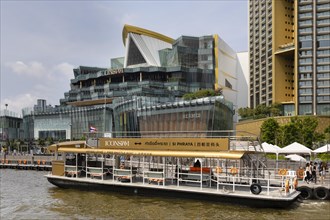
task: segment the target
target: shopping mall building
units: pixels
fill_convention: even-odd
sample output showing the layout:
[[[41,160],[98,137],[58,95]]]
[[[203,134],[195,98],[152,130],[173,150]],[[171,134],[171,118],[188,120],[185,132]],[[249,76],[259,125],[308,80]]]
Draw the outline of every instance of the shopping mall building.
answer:
[[[158,136],[171,133],[184,134],[189,131],[197,131],[204,134],[216,130],[233,130],[237,119],[236,113],[238,108],[247,106],[248,94],[248,83],[244,74],[248,65],[242,66],[239,55],[217,35],[209,35],[200,37],[182,36],[175,40],[171,38],[155,32],[134,26],[125,25],[122,33],[123,43],[125,47],[125,56],[111,59],[111,68],[102,68],[81,66],[73,70],[74,76],[70,83],[70,90],[64,93],[64,98],[60,100],[60,105],[53,107],[46,106],[46,102],[41,102],[32,110],[24,109],[23,114],[23,122],[25,139],[35,139],[51,137],[57,140],[72,139],[79,139],[92,129],[95,134],[102,133],[113,136],[128,135],[140,136],[152,134]],[[184,94],[208,89],[218,91],[217,95],[198,99],[188,100],[181,99]]]

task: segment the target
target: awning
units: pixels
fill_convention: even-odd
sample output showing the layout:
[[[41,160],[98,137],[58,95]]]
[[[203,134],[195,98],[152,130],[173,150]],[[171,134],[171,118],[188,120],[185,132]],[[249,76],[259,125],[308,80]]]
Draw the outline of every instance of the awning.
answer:
[[[214,152],[206,151],[208,152],[202,151],[160,151],[152,150],[154,151],[148,150],[134,150],[112,149],[106,149],[84,148],[85,149],[78,148],[59,148],[57,152],[70,153],[76,153],[99,154],[110,154],[121,155],[144,156],[150,156],[173,157],[178,157],[201,158],[212,158],[235,159],[241,159],[245,152],[237,151],[218,151]]]
[[[77,147],[78,144],[80,146],[78,147],[83,147],[86,143],[86,141],[65,141],[67,142],[62,142],[55,144],[53,144],[47,147],[47,150],[50,152],[56,151],[57,147],[65,146],[65,147],[69,148],[73,148]]]

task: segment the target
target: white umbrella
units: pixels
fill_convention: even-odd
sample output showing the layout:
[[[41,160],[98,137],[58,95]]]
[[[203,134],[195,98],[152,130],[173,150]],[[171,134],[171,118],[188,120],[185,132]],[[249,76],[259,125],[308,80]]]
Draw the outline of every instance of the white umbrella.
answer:
[[[274,145],[266,143],[265,141],[263,144],[262,142],[262,146],[265,153],[273,153],[278,154],[278,152],[279,152],[281,148],[278,147]]]
[[[323,153],[330,152],[330,144],[327,144],[313,151],[313,153]]]
[[[292,155],[288,155],[284,157],[287,158],[293,161],[307,162],[305,161],[307,160],[303,157],[299,155],[295,154],[290,154]]]
[[[312,151],[312,150],[301,144],[296,142],[293,143],[281,149],[279,153],[284,154],[308,154],[310,155]]]

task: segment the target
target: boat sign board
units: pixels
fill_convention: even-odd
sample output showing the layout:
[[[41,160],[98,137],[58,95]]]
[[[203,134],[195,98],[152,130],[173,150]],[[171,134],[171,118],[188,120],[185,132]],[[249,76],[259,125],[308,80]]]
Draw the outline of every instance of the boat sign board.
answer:
[[[152,150],[181,150],[185,151],[189,150],[198,151],[225,151],[229,149],[229,142],[228,138],[100,138],[100,148],[121,149],[129,149]]]

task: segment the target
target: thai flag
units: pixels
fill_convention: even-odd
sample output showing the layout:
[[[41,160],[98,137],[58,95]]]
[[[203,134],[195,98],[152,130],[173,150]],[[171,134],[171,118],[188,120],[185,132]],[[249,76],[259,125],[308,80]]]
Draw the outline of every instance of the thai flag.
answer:
[[[97,130],[95,127],[91,126],[90,127],[90,132],[96,132]]]

